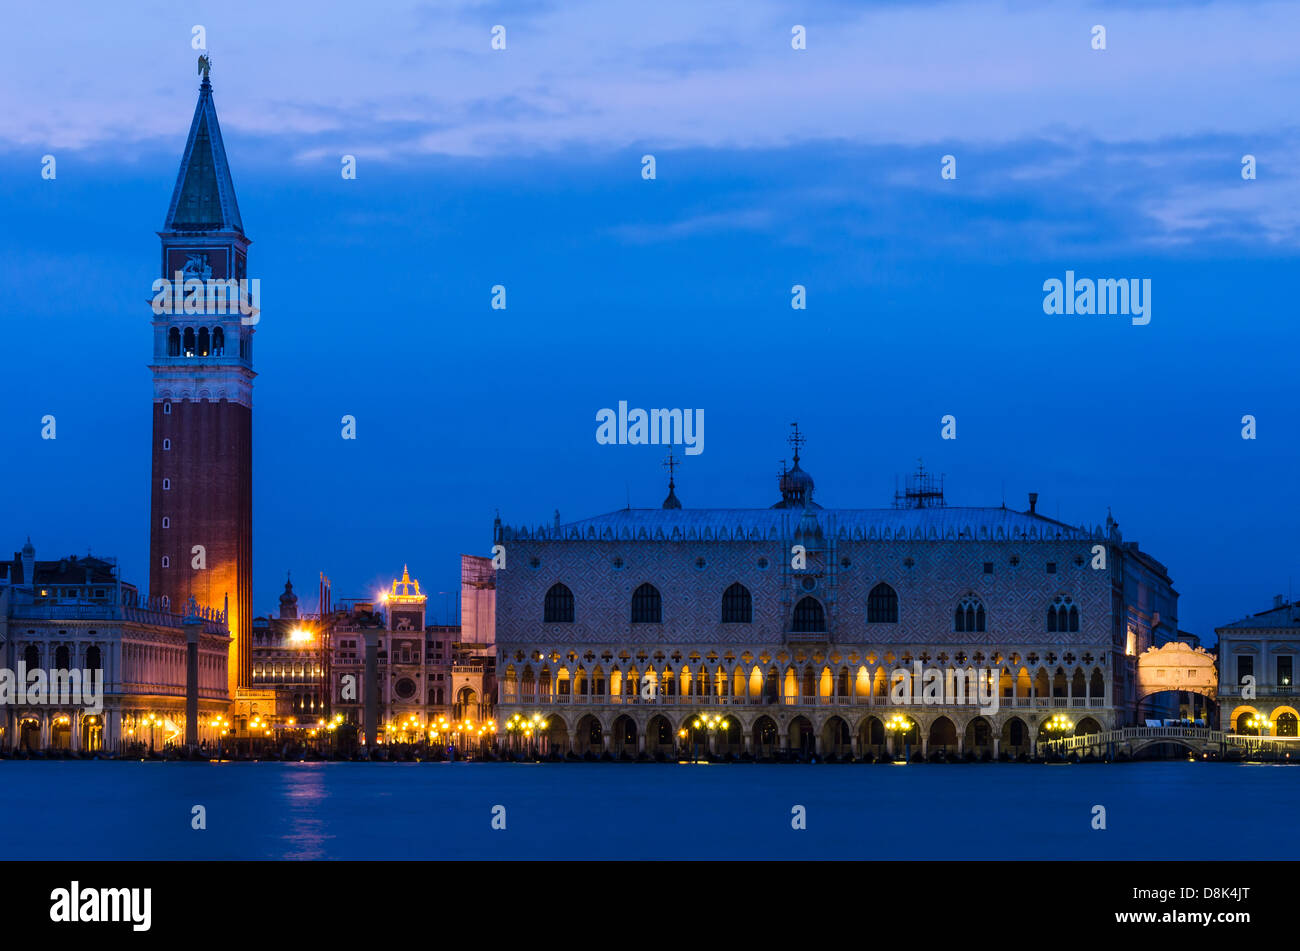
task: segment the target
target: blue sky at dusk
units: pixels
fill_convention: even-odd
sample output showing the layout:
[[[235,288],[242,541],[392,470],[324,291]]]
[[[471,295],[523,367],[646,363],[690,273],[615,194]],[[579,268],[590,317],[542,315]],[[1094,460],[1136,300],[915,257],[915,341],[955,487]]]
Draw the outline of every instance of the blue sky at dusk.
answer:
[[[72,553],[118,554],[127,580],[147,585],[150,421],[150,283],[157,277],[158,239],[198,92],[191,25],[206,26],[215,100],[265,310],[256,335],[254,573],[256,611],[273,610],[288,568],[312,611],[318,570],[333,577],[335,597],[372,594],[408,562],[437,609],[459,581],[458,553],[488,553],[495,510],[511,525],[581,518],[625,506],[658,506],[666,492],[662,446],[597,446],[595,412],[618,404],[705,409],[705,451],[678,469],[677,491],[685,506],[770,506],[791,420],[809,437],[803,460],[826,507],[883,507],[919,457],[947,478],[948,504],[1028,506],[1071,523],[1102,524],[1109,506],[1126,537],[1167,564],[1180,595],[1179,626],[1204,636],[1298,585],[1296,290],[1300,244],[1300,7],[1283,3],[734,3],[538,3],[378,3],[333,9],[313,3],[154,3],[7,8],[0,23],[0,248],[7,310],[0,551],[15,551],[29,533],[42,559]],[[1071,269],[1081,277],[1150,278],[1153,320],[1044,315],[1042,283]],[[807,26],[808,50],[790,50],[790,25]],[[340,155],[358,156],[357,180],[340,178]],[[507,286],[508,310],[489,309],[491,286]],[[1090,28],[1106,25],[1108,50],[1090,50]],[[508,50],[491,51],[489,30],[506,25]],[[808,287],[808,310],[790,309],[794,283]],[[957,180],[940,180],[942,155],[957,156]],[[357,417],[358,440],[340,439],[342,415]],[[58,439],[39,438],[44,414],[57,416]],[[641,180],[644,153],[656,155],[658,180]],[[957,440],[939,439],[944,414],[957,417]],[[1258,439],[1241,439],[1242,415],[1258,418]],[[1240,177],[1245,153],[1258,159],[1258,180]],[[58,160],[55,182],[39,175],[45,153]]]

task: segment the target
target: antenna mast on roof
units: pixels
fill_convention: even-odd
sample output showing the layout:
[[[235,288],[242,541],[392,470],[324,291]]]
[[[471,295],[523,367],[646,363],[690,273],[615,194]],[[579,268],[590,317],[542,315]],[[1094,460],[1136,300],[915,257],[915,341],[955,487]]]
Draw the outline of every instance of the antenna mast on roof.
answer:
[[[922,460],[918,459],[918,470],[906,478],[905,491],[901,494],[896,490],[894,498],[894,509],[913,509],[946,507],[944,496],[944,475],[937,476],[925,470]]]

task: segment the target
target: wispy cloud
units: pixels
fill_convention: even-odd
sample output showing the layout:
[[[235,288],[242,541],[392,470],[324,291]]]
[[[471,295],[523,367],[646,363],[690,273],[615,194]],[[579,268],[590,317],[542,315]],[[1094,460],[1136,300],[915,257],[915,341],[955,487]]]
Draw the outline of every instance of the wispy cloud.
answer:
[[[128,148],[136,142],[174,136],[178,117],[192,108],[195,56],[189,41],[192,22],[206,26],[223,121],[239,133],[328,139],[321,147],[361,149],[360,135],[384,138],[368,145],[375,156],[528,154],[569,148],[618,149],[634,142],[657,142],[661,148],[772,148],[825,139],[862,143],[1008,142],[1037,137],[1125,142],[1201,133],[1247,135],[1288,126],[1300,84],[1293,62],[1300,8],[1289,2],[1209,2],[1105,8],[1076,0],[1048,5],[965,1],[922,4],[785,3],[772,0],[717,4],[664,0],[651,6],[584,1],[518,5],[390,0],[368,5],[364,16],[326,16],[312,3],[234,3],[178,15],[170,4],[72,5],[67,16],[51,18],[36,4],[8,8],[0,41],[0,143],[27,148]],[[1095,22],[1107,27],[1108,50],[1092,51],[1088,32]],[[490,28],[498,22],[507,27],[507,51],[490,50]],[[790,49],[790,28],[798,22],[808,30],[808,50]]]

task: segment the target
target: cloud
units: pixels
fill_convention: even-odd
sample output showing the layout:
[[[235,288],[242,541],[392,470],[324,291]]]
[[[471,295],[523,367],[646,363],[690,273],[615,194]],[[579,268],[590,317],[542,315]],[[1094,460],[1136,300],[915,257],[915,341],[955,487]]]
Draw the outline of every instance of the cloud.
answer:
[[[692,0],[664,0],[651,6],[590,1],[505,8],[494,4],[393,1],[369,4],[365,16],[328,16],[312,3],[232,4],[192,15],[206,27],[220,112],[230,132],[296,139],[329,134],[375,156],[536,154],[571,148],[611,150],[648,142],[659,148],[772,148],[828,139],[864,144],[997,143],[1036,137],[1127,142],[1203,133],[1250,134],[1289,126],[1300,83],[1293,66],[1300,7],[1283,2],[1159,4],[1110,10],[1087,3],[949,2],[918,4],[783,3],[772,0],[702,5]],[[196,81],[189,23],[163,4],[106,7],[83,2],[56,19],[36,4],[8,8],[0,53],[0,144],[21,148],[124,149],[152,139],[173,141],[192,108]],[[808,27],[808,50],[792,51],[788,31],[795,22]],[[1108,29],[1108,50],[1092,51],[1089,30],[1098,21]],[[489,49],[490,28],[498,22],[507,27],[508,50]]]

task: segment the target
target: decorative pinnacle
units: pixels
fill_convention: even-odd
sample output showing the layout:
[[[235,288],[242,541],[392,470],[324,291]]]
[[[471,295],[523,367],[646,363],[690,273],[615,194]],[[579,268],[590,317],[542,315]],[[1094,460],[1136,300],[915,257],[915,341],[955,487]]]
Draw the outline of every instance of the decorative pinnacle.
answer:
[[[665,461],[661,464],[670,471],[670,479],[669,486],[670,490],[674,488],[674,476],[675,468],[681,463],[675,459],[670,449]]]
[[[806,443],[806,438],[799,433],[797,422],[792,422],[791,425],[793,431],[788,440],[794,451],[793,456],[793,461],[796,466],[799,461],[799,448]]]

